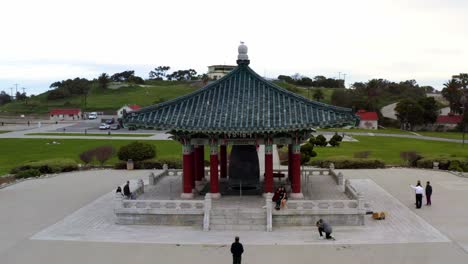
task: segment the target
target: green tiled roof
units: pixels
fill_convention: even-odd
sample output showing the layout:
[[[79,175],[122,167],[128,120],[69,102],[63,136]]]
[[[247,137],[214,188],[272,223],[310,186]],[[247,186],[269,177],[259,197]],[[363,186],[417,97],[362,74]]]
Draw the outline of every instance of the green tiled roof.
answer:
[[[309,100],[275,85],[259,76],[246,64],[241,64],[222,78],[194,92],[163,103],[143,108],[128,115],[124,120],[125,126],[132,126],[197,133],[263,133],[308,130],[314,127],[354,125],[358,119],[353,113],[351,109],[334,106]]]

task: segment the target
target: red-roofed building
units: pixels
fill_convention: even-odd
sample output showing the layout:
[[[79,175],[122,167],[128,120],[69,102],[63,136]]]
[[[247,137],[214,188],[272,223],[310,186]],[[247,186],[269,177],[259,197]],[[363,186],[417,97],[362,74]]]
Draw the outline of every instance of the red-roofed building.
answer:
[[[378,129],[378,116],[376,112],[368,112],[364,110],[361,109],[356,113],[360,118],[359,128],[368,129]]]
[[[58,121],[69,120],[77,120],[81,119],[82,115],[81,109],[75,108],[71,109],[54,109],[49,112],[49,113],[50,120]]]
[[[141,109],[141,106],[134,104],[130,105],[126,105],[122,107],[118,110],[117,109],[117,114],[118,118],[121,118],[123,115],[123,110],[125,109],[127,113]]]
[[[452,129],[456,127],[459,123],[461,123],[463,116],[461,115],[456,115],[452,113],[447,114],[449,115],[440,115],[438,116],[436,122],[436,127],[437,125],[438,129],[445,128],[445,130],[448,129]]]

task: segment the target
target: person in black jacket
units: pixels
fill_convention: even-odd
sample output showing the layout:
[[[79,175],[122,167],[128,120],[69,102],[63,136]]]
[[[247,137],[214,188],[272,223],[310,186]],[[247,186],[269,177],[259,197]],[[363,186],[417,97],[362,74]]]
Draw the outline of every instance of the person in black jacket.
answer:
[[[127,181],[127,182],[123,189],[123,194],[127,199],[131,199],[132,197],[132,193],[130,192],[129,181]]]
[[[427,181],[427,184],[425,190],[426,198],[427,202],[426,205],[430,206],[431,204],[432,187],[433,186],[431,186],[429,181]]]
[[[236,236],[235,238],[235,242],[231,244],[231,252],[233,256],[233,264],[241,264],[241,256],[244,251],[243,246],[239,241],[239,237]]]

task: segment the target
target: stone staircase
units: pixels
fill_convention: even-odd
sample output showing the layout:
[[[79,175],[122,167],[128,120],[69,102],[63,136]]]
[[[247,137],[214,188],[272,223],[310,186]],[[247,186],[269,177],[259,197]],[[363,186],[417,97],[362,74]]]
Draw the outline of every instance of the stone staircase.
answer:
[[[247,230],[266,231],[266,209],[262,208],[212,208],[210,215],[210,230]]]

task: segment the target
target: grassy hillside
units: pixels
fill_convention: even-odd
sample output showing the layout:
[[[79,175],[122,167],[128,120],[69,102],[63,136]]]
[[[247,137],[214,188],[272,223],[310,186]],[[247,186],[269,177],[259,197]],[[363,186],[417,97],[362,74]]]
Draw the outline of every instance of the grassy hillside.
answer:
[[[101,90],[93,86],[88,95],[86,105],[84,96],[74,96],[69,98],[56,100],[47,100],[47,92],[29,99],[27,102],[13,102],[0,107],[0,111],[5,112],[28,113],[47,113],[50,109],[68,107],[78,107],[85,111],[87,110],[98,111],[114,111],[126,104],[137,104],[143,106],[151,105],[157,102],[169,100],[196,90],[198,86],[192,86],[188,83],[182,82],[155,82],[149,85],[130,85],[117,89],[111,89]]]
[[[292,84],[280,81],[273,81],[275,84],[290,91],[294,92],[312,100],[314,100],[313,97],[315,91],[319,89],[322,90],[324,96],[324,100],[321,101],[324,103],[331,104],[331,97],[334,91],[341,88],[325,88],[305,87],[297,86]]]
[[[47,100],[48,92],[33,97],[26,102],[13,102],[0,107],[0,112],[16,113],[29,114],[29,113],[44,114],[55,108],[76,107],[80,108],[85,111],[97,111],[112,112],[126,104],[137,104],[142,106],[146,106],[172,99],[199,89],[200,85],[186,82],[150,81],[149,84],[141,85],[128,84],[126,85],[119,85],[111,84],[110,88],[120,88],[101,90],[96,87],[92,87],[86,100],[86,107],[85,105],[85,96],[74,96],[65,99],[51,100]],[[293,87],[289,84],[280,82],[274,82],[282,87],[293,91],[305,97],[312,98],[314,92],[316,88]],[[334,89],[330,89],[322,88],[325,98],[322,102],[329,103]]]

